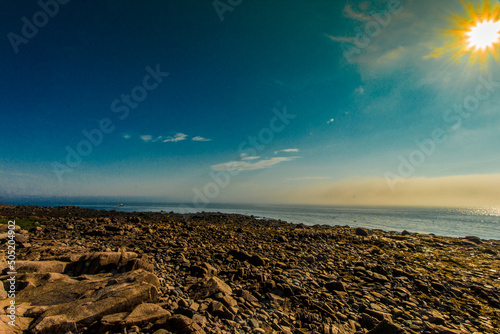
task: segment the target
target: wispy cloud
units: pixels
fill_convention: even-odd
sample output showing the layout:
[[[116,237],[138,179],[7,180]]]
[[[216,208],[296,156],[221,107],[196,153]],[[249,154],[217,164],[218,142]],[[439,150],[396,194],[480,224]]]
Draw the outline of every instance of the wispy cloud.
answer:
[[[124,133],[123,138],[128,139],[132,138],[131,137],[129,134],[125,134]]]
[[[280,152],[291,153],[295,153],[299,152],[299,149],[295,148],[288,148],[290,149],[285,149],[273,152],[276,154],[278,154]]]
[[[254,162],[249,162],[244,160],[238,161],[232,161],[225,163],[214,165],[210,168],[215,171],[246,171],[263,169],[272,167],[282,162],[291,161],[300,157],[275,157],[265,160],[261,160]],[[245,157],[247,158],[253,158],[250,160],[256,160],[258,157]]]
[[[333,123],[334,121],[334,120],[332,117],[331,119],[327,121],[327,124]]]
[[[183,133],[178,133],[174,135],[176,136],[170,136],[166,137],[162,136],[159,136],[155,138],[154,139],[152,135],[141,135],[139,138],[145,142],[158,142],[160,141],[165,143],[168,142],[177,142],[185,140],[189,137],[187,135]],[[192,138],[192,141],[205,142],[212,141],[212,139],[205,138],[200,136],[196,136]],[[123,138],[127,139],[131,138],[131,136],[127,134],[126,134],[122,136],[124,137]]]
[[[335,36],[327,34],[325,34],[326,37],[333,41],[337,42],[354,43],[354,38],[352,37],[339,36]]]
[[[251,156],[243,155],[243,153],[241,159],[244,160],[253,160],[260,159],[260,156]]]
[[[196,136],[192,138],[192,141],[198,141],[205,142],[213,140],[211,139],[205,138],[200,136]]]
[[[160,141],[163,137],[162,136],[158,136],[154,140],[152,135],[141,135],[140,138],[141,139],[145,142],[156,142]],[[128,137],[125,136],[123,137],[127,139],[130,138],[129,134]]]
[[[182,133],[178,133],[173,137],[167,137],[167,138],[162,141],[164,142],[176,142],[185,140],[187,137],[187,135]]]

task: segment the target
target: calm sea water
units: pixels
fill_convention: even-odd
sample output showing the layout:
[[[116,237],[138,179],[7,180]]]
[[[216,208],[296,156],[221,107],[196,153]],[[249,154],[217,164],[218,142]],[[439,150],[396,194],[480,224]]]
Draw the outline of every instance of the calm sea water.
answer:
[[[235,213],[267,218],[279,219],[294,223],[302,223],[306,225],[345,225],[400,232],[404,230],[421,233],[432,233],[443,236],[463,237],[473,235],[485,239],[493,239],[500,240],[500,208],[478,209],[448,208],[355,207],[271,205],[213,204],[197,209],[185,205],[129,202],[123,202],[124,206],[118,206],[118,202],[84,200],[67,200],[61,201],[37,200],[21,201],[15,200],[8,204],[22,204],[51,206],[74,205],[89,208],[130,212],[139,211],[159,211],[183,213],[204,211],[209,212]],[[4,204],[10,202],[3,200]]]
[[[495,239],[500,240],[500,208],[485,209],[441,208],[405,208],[397,207],[393,208],[381,207],[337,207],[315,206],[267,205],[257,205],[213,204],[201,209],[195,209],[191,207],[175,204],[127,203],[120,207],[115,203],[80,203],[79,206],[90,208],[131,212],[136,211],[171,211],[183,213],[204,211],[209,212],[235,213],[267,218],[279,219],[294,223],[302,223],[306,225],[348,225],[352,227],[362,227],[400,232],[404,230],[421,233],[432,233],[443,236],[463,237],[473,235],[485,239]]]

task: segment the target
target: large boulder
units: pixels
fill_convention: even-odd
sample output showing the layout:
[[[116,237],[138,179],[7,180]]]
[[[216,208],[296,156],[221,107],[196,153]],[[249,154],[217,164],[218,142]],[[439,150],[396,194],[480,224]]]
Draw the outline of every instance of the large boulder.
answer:
[[[77,326],[87,326],[107,315],[123,312],[129,313],[138,305],[142,303],[157,302],[158,298],[159,280],[155,275],[142,269],[117,275],[104,274],[84,276],[74,279],[62,274],[25,274],[19,279],[31,279],[32,286],[19,291],[16,297],[16,302],[24,302],[31,303],[33,310],[28,309],[27,313],[37,315],[37,319],[31,324],[30,329],[35,333],[56,333],[62,328],[72,328],[74,322]]]
[[[139,261],[137,253],[131,252],[96,252],[82,255],[79,260],[68,266],[68,271],[70,271],[76,276],[84,274],[96,274],[102,272],[123,272],[143,268],[149,271],[152,271],[152,265],[144,261]]]

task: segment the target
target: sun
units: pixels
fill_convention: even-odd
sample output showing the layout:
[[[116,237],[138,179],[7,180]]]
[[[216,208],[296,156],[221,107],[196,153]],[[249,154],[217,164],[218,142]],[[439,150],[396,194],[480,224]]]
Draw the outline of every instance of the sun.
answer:
[[[497,0],[490,0],[468,1],[462,0],[463,10],[462,14],[452,14],[449,18],[449,22],[450,28],[444,30],[442,35],[446,38],[441,47],[436,48],[430,57],[439,57],[445,55],[449,55],[455,62],[460,63],[465,60],[470,65],[479,63],[484,64],[492,58],[500,62],[500,2]]]
[[[500,21],[496,21],[496,22],[492,20],[488,21],[484,20],[484,21],[476,23],[466,34],[468,37],[468,48],[476,50],[483,50],[487,48],[493,49],[500,41]]]

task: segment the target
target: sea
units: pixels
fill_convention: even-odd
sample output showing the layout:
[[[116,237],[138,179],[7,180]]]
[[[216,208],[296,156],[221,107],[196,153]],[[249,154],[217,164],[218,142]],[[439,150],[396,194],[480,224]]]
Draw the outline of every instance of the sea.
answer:
[[[500,208],[426,208],[404,207],[354,207],[332,206],[280,205],[262,204],[258,205],[242,204],[210,204],[198,209],[188,205],[171,203],[125,202],[121,203],[114,201],[66,201],[38,201],[27,203],[7,203],[11,204],[24,204],[52,206],[75,205],[86,208],[132,212],[167,212],[185,213],[208,212],[233,213],[248,215],[252,215],[260,219],[278,219],[292,223],[310,225],[337,225],[402,232],[403,230],[420,233],[456,237],[475,236],[485,239],[491,239],[500,240]]]

